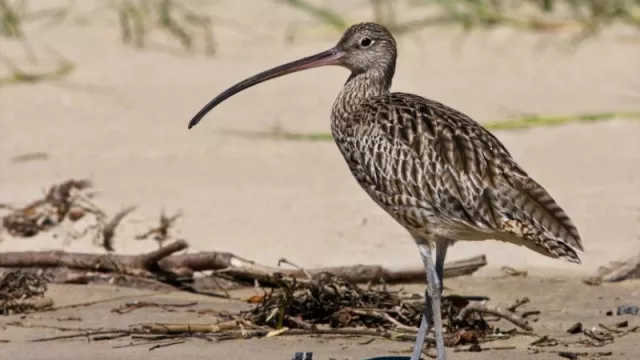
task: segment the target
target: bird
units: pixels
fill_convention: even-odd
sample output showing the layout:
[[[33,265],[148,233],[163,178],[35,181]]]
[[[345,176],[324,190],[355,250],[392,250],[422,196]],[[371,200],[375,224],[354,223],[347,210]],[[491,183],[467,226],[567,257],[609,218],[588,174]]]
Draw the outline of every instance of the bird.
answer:
[[[433,328],[438,360],[446,360],[441,310],[444,262],[449,247],[459,241],[476,241],[495,240],[525,247],[545,256],[580,264],[579,252],[584,252],[581,238],[574,223],[548,192],[523,169],[497,137],[467,115],[444,104],[415,94],[391,91],[397,58],[397,44],[391,32],[384,26],[373,22],[361,22],[348,27],[335,46],[325,51],[269,69],[235,84],[211,100],[188,122],[190,130],[211,110],[233,95],[262,82],[300,71],[323,66],[340,66],[351,72],[333,104],[330,119],[332,136],[353,177],[370,198],[407,231],[419,249],[426,275],[424,311],[410,360],[420,359],[426,334]]]

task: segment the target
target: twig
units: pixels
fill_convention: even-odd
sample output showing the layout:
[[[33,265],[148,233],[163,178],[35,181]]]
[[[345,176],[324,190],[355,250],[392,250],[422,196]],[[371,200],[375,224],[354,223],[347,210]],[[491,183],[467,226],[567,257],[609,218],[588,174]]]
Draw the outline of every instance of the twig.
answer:
[[[584,330],[583,333],[587,337],[596,341],[602,345],[609,342],[613,341],[613,337],[609,334],[597,334],[593,331],[589,330]]]
[[[361,316],[372,317],[376,318],[384,322],[387,322],[391,324],[397,329],[411,332],[415,333],[418,329],[414,327],[403,324],[398,321],[392,317],[386,312],[382,311],[376,311],[376,309],[364,309],[346,308],[341,311],[349,312],[355,315]]]
[[[157,307],[169,312],[176,311],[171,308],[180,308],[191,307],[197,304],[197,302],[193,302],[182,304],[161,304],[150,302],[136,301],[132,303],[127,303],[117,308],[112,309],[111,311],[120,314],[126,314],[138,309],[146,307]]]
[[[509,350],[513,350],[517,348],[516,346],[496,346],[484,347],[484,346],[480,349],[483,351],[490,351]],[[463,349],[455,349],[454,352],[476,352],[479,350],[473,350],[470,348],[465,348]]]
[[[535,340],[528,345],[530,346],[547,347],[551,346],[555,346],[559,343],[556,339],[548,337],[549,336],[545,335]]]
[[[158,292],[154,292],[145,294],[137,295],[133,295],[121,296],[110,298],[93,301],[80,303],[76,303],[72,304],[55,307],[50,309],[50,311],[53,311],[65,309],[82,307],[86,307],[95,305],[115,301],[125,300],[127,299],[154,296],[158,295]]]
[[[507,310],[511,312],[515,312],[519,307],[530,302],[530,300],[528,297],[524,297],[524,298],[516,300],[516,301],[514,304],[507,308]]]
[[[157,344],[148,349],[151,351],[160,348],[180,344],[187,342],[183,340],[177,340],[170,342],[161,344]]]
[[[97,330],[95,331],[90,331],[72,334],[41,338],[30,340],[32,342],[46,342],[50,341],[71,339],[81,337],[87,337],[97,335],[102,335],[121,334],[126,333],[124,334],[130,335],[132,332],[128,330]]]
[[[521,318],[525,319],[531,316],[538,315],[541,313],[539,310],[530,310],[532,311],[527,311],[522,313]]]
[[[214,324],[190,324],[168,323],[157,323],[139,324],[133,327],[138,333],[155,334],[170,334],[193,333],[215,333],[239,329],[239,321],[235,320]]]
[[[527,331],[532,331],[533,329],[525,320],[510,312],[497,307],[492,306],[480,303],[469,303],[465,308],[460,311],[457,318],[461,321],[467,318],[470,314],[475,313],[488,314],[500,317]]]
[[[602,357],[610,356],[613,355],[611,351],[590,352],[586,352],[564,351],[550,351],[554,353],[555,353],[564,358],[571,359],[576,359],[583,356]]]
[[[286,314],[285,319],[288,321],[295,324],[300,328],[308,330],[312,330],[317,327],[305,321],[300,317],[294,317]]]
[[[279,266],[284,263],[285,264],[287,264],[303,272],[307,277],[307,279],[312,279],[313,277],[307,270],[293,263],[285,258],[280,258],[278,261],[277,266]]]
[[[126,332],[122,332],[122,333],[110,335],[98,336],[94,336],[92,339],[92,341],[97,341],[114,340],[119,338],[126,337],[130,336],[130,333]]]

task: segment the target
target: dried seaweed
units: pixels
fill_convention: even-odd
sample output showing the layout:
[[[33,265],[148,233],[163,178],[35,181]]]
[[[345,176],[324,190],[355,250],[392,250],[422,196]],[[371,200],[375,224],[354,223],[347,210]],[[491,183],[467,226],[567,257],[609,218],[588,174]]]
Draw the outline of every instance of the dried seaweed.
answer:
[[[12,211],[2,218],[2,230],[6,229],[9,234],[15,237],[32,237],[42,232],[48,231],[63,224],[65,220],[75,222],[92,214],[92,219],[85,228],[79,231],[68,228],[63,246],[70,240],[81,238],[88,234],[92,234],[94,244],[99,246],[112,253],[115,249],[113,245],[116,229],[125,217],[135,210],[136,206],[129,206],[109,217],[106,212],[102,210],[91,201],[92,194],[86,191],[92,186],[88,180],[77,180],[71,179],[58,184],[51,186],[44,197],[20,208],[5,207]]]
[[[163,210],[160,216],[159,221],[159,225],[150,229],[144,233],[135,236],[136,240],[145,240],[152,236],[152,239],[156,241],[161,248],[167,240],[174,238],[171,234],[171,229],[178,218],[179,218],[183,215],[179,212],[178,212],[171,216],[166,216]]]
[[[80,219],[85,211],[95,212],[96,210],[88,208],[79,203],[78,191],[81,191],[91,186],[90,182],[85,180],[75,180],[71,179],[60,184],[51,186],[45,197],[30,204],[22,208],[16,209],[2,218],[2,226],[7,230],[10,235],[17,237],[31,237],[36,235],[41,232],[46,231],[56,226],[60,223],[68,216],[74,220]]]
[[[301,280],[279,274],[277,278],[280,286],[267,292],[257,302],[254,296],[251,302],[258,303],[254,309],[242,313],[242,319],[258,326],[265,326],[275,329],[287,328],[312,330],[319,327],[342,328],[358,328],[362,327],[397,331],[416,332],[420,322],[424,307],[424,301],[422,297],[404,293],[400,291],[390,291],[383,285],[365,289],[338,276],[328,273],[322,273],[310,280]],[[503,310],[499,313],[485,305],[460,296],[445,296],[442,301],[444,326],[448,334],[447,343],[454,345],[479,341],[495,331],[483,316],[487,312],[509,320],[516,318],[523,324],[527,323],[511,312]],[[471,303],[474,307],[469,310]]]
[[[32,273],[19,270],[15,270],[4,275],[0,280],[0,314],[5,315],[20,313],[47,307],[52,305],[52,300],[43,298],[47,288],[46,280],[41,276]]]

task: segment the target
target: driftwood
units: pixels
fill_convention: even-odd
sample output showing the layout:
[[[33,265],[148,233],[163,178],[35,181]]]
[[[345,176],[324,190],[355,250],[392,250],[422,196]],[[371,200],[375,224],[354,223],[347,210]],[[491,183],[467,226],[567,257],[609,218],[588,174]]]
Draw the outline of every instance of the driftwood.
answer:
[[[156,278],[159,274],[177,277],[191,277],[195,271],[215,271],[237,280],[251,282],[258,280],[264,285],[269,285],[275,272],[299,279],[308,279],[309,273],[313,278],[322,273],[328,272],[344,278],[353,283],[371,283],[384,282],[389,284],[400,283],[424,282],[424,270],[420,268],[397,270],[390,270],[381,266],[361,265],[319,268],[306,270],[300,269],[286,269],[261,265],[227,252],[203,252],[192,254],[173,254],[188,248],[187,243],[183,240],[178,240],[149,253],[138,255],[74,253],[59,251],[42,251],[10,252],[0,253],[0,268],[62,268],[99,273],[112,273],[147,278]],[[444,278],[471,274],[487,264],[486,257],[482,255],[445,264]]]
[[[595,275],[589,277],[583,280],[586,283],[590,285],[598,285],[604,282],[617,282],[632,279],[640,279],[640,252],[639,254],[631,257],[623,261],[612,262],[609,267],[602,266],[597,270]]]
[[[146,277],[153,277],[160,260],[167,257],[173,253],[186,249],[188,245],[185,241],[177,241],[162,248],[145,254],[133,256],[125,255],[74,253],[69,253],[62,251],[48,251],[6,252],[0,254],[0,267],[17,268],[27,268],[31,267],[44,268],[64,267],[72,269],[101,272],[112,272],[127,275]],[[174,266],[166,266],[170,268],[177,268]]]

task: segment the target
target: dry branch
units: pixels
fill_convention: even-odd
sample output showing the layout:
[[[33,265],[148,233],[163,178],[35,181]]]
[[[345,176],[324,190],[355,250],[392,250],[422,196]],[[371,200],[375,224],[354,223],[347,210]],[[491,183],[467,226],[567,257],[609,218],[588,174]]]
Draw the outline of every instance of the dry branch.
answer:
[[[422,268],[399,270],[390,270],[381,266],[365,265],[320,268],[304,270],[300,269],[285,269],[261,265],[227,252],[203,252],[192,254],[171,255],[188,247],[187,243],[181,239],[149,253],[140,255],[72,253],[61,251],[44,251],[10,252],[0,253],[0,268],[53,268],[62,267],[76,270],[119,274],[143,277],[154,277],[161,271],[167,271],[177,276],[189,276],[194,272],[211,270],[220,271],[236,280],[252,282],[257,280],[266,285],[273,284],[272,276],[277,273],[299,279],[308,279],[307,271],[314,277],[326,272],[342,277],[353,283],[376,283],[381,281],[388,284],[399,283],[424,282],[425,275]],[[487,264],[485,255],[482,255],[445,264],[445,278],[470,274]]]
[[[65,267],[71,269],[101,272],[113,272],[127,275],[147,277],[152,277],[155,270],[151,268],[161,259],[173,253],[187,248],[187,244],[184,240],[179,240],[165,247],[146,254],[133,256],[129,255],[98,254],[78,253],[69,253],[62,251],[48,251],[38,252],[34,251],[22,252],[6,252],[0,254],[0,267],[19,268],[24,268],[33,267],[42,268]]]
[[[514,304],[507,308],[507,311],[511,312],[515,312],[518,308],[530,302],[530,299],[527,297],[525,297],[521,299],[517,299]]]
[[[138,332],[156,334],[167,334],[190,333],[215,333],[232,330],[239,330],[241,322],[239,321],[233,320],[231,321],[223,322],[216,324],[208,324],[204,323],[200,324],[160,323],[141,324],[133,328]]]

